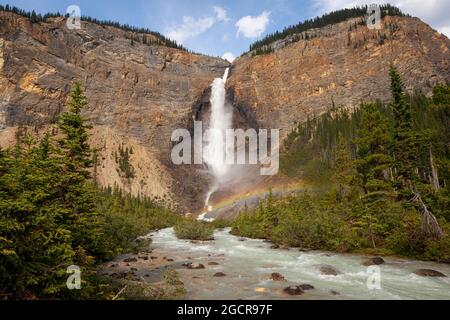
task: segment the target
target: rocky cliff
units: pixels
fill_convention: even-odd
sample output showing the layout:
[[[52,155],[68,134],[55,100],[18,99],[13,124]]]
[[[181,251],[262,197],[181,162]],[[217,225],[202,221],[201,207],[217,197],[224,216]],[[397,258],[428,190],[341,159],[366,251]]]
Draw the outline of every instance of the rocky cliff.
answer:
[[[15,129],[20,126],[31,126],[39,131],[55,121],[59,113],[64,109],[68,94],[74,81],[81,81],[89,102],[88,109],[84,111],[94,125],[91,144],[98,149],[98,181],[104,186],[116,184],[129,192],[162,198],[185,207],[182,195],[196,195],[183,170],[175,170],[170,161],[171,135],[174,129],[187,127],[194,102],[199,100],[214,78],[222,75],[229,63],[221,59],[200,55],[158,45],[146,45],[129,39],[148,37],[148,43],[152,42],[152,35],[135,34],[119,29],[83,21],[81,30],[68,30],[63,18],[51,18],[47,22],[31,23],[27,18],[8,12],[0,12],[0,128],[3,144],[13,143]],[[134,150],[128,157],[134,173],[127,175],[119,170],[117,155],[121,147]]]
[[[147,43],[152,43],[152,35],[136,34],[113,27],[83,21],[81,30],[68,30],[63,18],[52,18],[45,22],[31,23],[27,18],[7,12],[0,12],[0,146],[12,145],[17,127],[31,127],[37,132],[41,132],[56,121],[58,115],[64,108],[73,81],[81,81],[90,103],[85,112],[93,124],[91,143],[97,150],[96,178],[102,186],[118,186],[131,193],[158,197],[182,211],[195,210],[202,207],[208,181],[202,167],[176,167],[170,162],[171,134],[175,128],[192,128],[192,120],[207,118],[209,103],[209,86],[214,78],[222,75],[229,63],[221,59],[204,56],[158,45],[146,45],[129,39],[149,37]],[[242,127],[281,128],[284,135],[297,123],[334,105],[351,108],[363,101],[380,99],[385,101],[390,99],[388,69],[393,62],[399,69],[409,92],[421,90],[428,94],[432,86],[439,82],[450,82],[450,40],[417,19],[405,17],[386,17],[381,30],[370,30],[355,19],[308,32],[306,39],[291,43],[289,38],[272,44],[274,52],[262,55],[249,53],[236,60],[232,67],[228,85],[228,99],[235,109],[235,125]],[[130,162],[125,171],[120,164],[126,158]]]
[[[303,40],[292,43],[289,38],[275,42],[271,46],[274,52],[262,55],[247,54],[235,61],[228,84],[230,90],[234,92],[235,106],[245,106],[255,113],[260,124],[265,127],[282,129],[284,134],[288,133],[296,123],[305,120],[307,116],[317,115],[333,106],[352,108],[362,101],[391,100],[390,90],[389,70],[391,63],[398,67],[408,92],[421,91],[427,94],[436,83],[450,82],[450,40],[416,18],[404,17],[385,17],[380,30],[371,30],[358,18],[322,28],[308,31]]]

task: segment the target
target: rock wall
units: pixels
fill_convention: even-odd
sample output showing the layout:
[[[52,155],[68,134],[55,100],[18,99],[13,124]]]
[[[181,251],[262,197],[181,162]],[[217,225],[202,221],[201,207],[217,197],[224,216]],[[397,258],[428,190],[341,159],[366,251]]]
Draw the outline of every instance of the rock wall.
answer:
[[[90,104],[84,112],[94,126],[91,135],[91,143],[98,151],[97,179],[101,186],[117,186],[136,195],[142,194],[162,199],[180,212],[193,211],[201,209],[208,187],[208,176],[203,166],[174,166],[170,160],[172,130],[179,128],[192,129],[193,120],[208,119],[210,84],[215,77],[221,77],[229,63],[223,60],[156,45],[146,45],[130,40],[130,36],[143,37],[120,29],[83,22],[81,30],[68,30],[63,18],[54,18],[45,23],[32,23],[26,18],[8,12],[0,12],[0,146],[13,145],[15,130],[19,127],[30,127],[40,133],[57,120],[58,114],[64,109],[72,82],[81,81]],[[308,39],[292,43],[290,38],[272,44],[274,52],[264,55],[245,54],[234,62],[227,85],[227,99],[235,109],[234,126],[245,128],[280,128],[282,136],[287,134],[296,123],[323,112],[332,106],[353,108],[362,101],[390,100],[389,66],[393,64],[397,66],[404,80],[407,91],[422,91],[429,94],[433,85],[440,82],[450,82],[450,40],[416,18],[400,17],[385,17],[382,30],[370,30],[355,19],[308,32]],[[120,148],[134,149],[129,161],[134,171],[133,178],[125,178],[118,165],[116,155]],[[154,37],[147,35],[149,41]]]
[[[308,31],[308,39],[289,44],[289,39],[273,43],[274,53],[254,56],[251,53],[237,59],[234,63],[228,83],[229,88],[235,92],[235,105],[245,105],[255,113],[261,125],[268,128],[281,128],[283,136],[287,134],[297,122],[305,121],[306,117],[317,115],[325,111],[334,104],[340,107],[353,108],[362,101],[390,101],[390,88],[389,69],[391,64],[397,66],[405,83],[405,87],[408,92],[420,91],[429,94],[433,85],[442,82],[450,82],[450,40],[416,18],[400,17],[385,17],[382,30],[369,30],[365,25],[361,25],[361,19],[353,19],[320,29]]]
[[[68,30],[62,18],[51,19],[46,23],[32,23],[26,18],[7,12],[0,12],[0,136],[11,137],[11,129],[20,126],[31,126],[35,128],[44,128],[55,121],[58,115],[64,108],[73,82],[81,81],[90,104],[85,112],[94,126],[91,139],[103,154],[99,159],[105,162],[99,163],[98,178],[100,183],[105,186],[116,184],[120,187],[133,193],[165,197],[185,208],[182,192],[185,188],[178,182],[184,179],[178,177],[170,162],[171,136],[173,130],[187,125],[192,107],[215,77],[221,76],[229,63],[223,60],[156,45],[145,45],[129,39],[131,33],[116,28],[83,22],[81,30]],[[136,177],[129,181],[118,178],[116,165],[110,158],[121,143],[140,151],[129,159],[136,170]],[[150,41],[153,36],[147,35]]]

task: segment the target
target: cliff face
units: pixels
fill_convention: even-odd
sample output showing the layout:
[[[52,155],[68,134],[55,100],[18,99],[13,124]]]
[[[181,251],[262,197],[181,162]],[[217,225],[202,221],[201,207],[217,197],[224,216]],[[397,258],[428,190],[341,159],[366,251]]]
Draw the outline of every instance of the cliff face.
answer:
[[[421,91],[428,94],[436,83],[450,81],[450,40],[416,18],[398,17],[385,17],[382,30],[371,30],[360,24],[361,19],[354,19],[320,29],[308,31],[308,39],[289,44],[289,40],[275,42],[271,47],[276,50],[270,54],[253,56],[249,54],[238,59],[234,64],[228,85],[235,95],[235,105],[246,106],[256,114],[261,126],[269,128],[279,128],[283,130],[282,134],[287,134],[297,122],[305,120],[307,116],[317,115],[334,105],[349,108],[357,105],[362,101],[391,100],[390,91],[389,69],[391,64],[397,66],[405,83],[408,92]]]
[[[181,194],[186,191],[170,162],[171,134],[174,129],[186,127],[193,106],[215,77],[221,76],[229,64],[225,60],[190,53],[162,46],[146,45],[130,40],[132,33],[111,27],[105,27],[83,21],[81,30],[68,30],[62,18],[51,19],[48,23],[32,23],[26,18],[8,12],[0,12],[0,132],[4,143],[11,142],[12,132],[17,126],[45,127],[54,121],[65,106],[73,81],[81,81],[90,105],[85,112],[94,126],[92,133],[92,143],[99,151],[98,179],[101,185],[117,185],[134,194],[142,193],[153,196],[164,197],[171,202],[179,202]],[[130,179],[120,172],[116,154],[121,146],[134,149],[129,159],[134,171],[134,177]],[[147,35],[148,43],[153,40],[151,35]],[[141,39],[143,34],[133,35]]]
[[[85,113],[94,126],[91,135],[91,145],[98,150],[96,173],[98,182],[103,186],[117,185],[128,192],[161,198],[181,211],[201,209],[208,187],[208,179],[200,167],[175,167],[170,160],[172,130],[179,128],[192,128],[193,120],[208,119],[210,86],[213,79],[222,75],[229,63],[221,59],[198,55],[162,46],[146,45],[130,40],[131,36],[139,38],[144,36],[115,28],[84,22],[81,30],[68,30],[62,18],[54,18],[45,23],[32,23],[26,18],[10,13],[0,12],[0,146],[12,145],[17,127],[31,127],[40,133],[57,120],[57,116],[64,108],[73,81],[81,81],[90,105]],[[408,91],[421,90],[426,93],[438,82],[450,82],[450,41],[419,20],[412,18],[386,17],[383,30],[369,30],[354,19],[321,29],[308,31],[308,39],[289,44],[289,39],[273,43],[274,53],[255,56],[249,54],[238,59],[233,65],[228,83],[228,101],[233,104],[235,112],[235,126],[246,127],[281,128],[283,135],[287,134],[297,122],[304,120],[308,115],[319,114],[334,105],[351,108],[363,101],[391,99],[388,72],[391,62],[398,67]],[[119,166],[125,153],[129,161],[128,172]],[[147,35],[149,44],[153,36]]]

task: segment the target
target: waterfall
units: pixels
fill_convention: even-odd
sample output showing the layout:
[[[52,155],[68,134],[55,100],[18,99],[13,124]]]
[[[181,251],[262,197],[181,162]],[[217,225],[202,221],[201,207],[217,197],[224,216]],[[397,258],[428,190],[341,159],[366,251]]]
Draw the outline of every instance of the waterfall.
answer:
[[[205,133],[204,146],[204,160],[207,165],[210,172],[214,179],[213,184],[209,191],[204,205],[209,208],[209,200],[211,196],[220,186],[225,180],[230,168],[226,165],[225,158],[227,150],[225,150],[225,129],[232,129],[232,110],[226,104],[226,91],[225,86],[229,72],[229,68],[227,68],[222,78],[217,78],[213,81],[212,86],[210,102],[211,106],[211,113],[209,121],[209,127]]]

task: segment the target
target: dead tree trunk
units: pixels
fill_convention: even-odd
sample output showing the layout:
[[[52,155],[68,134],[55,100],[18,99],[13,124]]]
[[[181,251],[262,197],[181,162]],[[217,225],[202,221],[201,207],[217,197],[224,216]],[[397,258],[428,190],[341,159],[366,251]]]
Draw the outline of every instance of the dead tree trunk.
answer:
[[[430,153],[430,163],[432,171],[432,183],[436,191],[438,191],[440,188],[438,173],[438,171],[435,165],[434,160],[433,154],[431,149],[431,147],[429,151]]]
[[[441,239],[444,234],[436,218],[428,209],[418,192],[413,191],[414,196],[411,200],[412,203],[416,203],[420,208],[422,215],[422,231],[429,237],[435,239]]]

